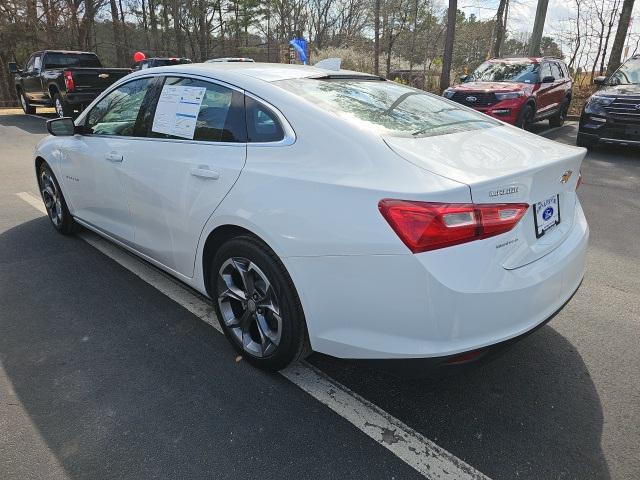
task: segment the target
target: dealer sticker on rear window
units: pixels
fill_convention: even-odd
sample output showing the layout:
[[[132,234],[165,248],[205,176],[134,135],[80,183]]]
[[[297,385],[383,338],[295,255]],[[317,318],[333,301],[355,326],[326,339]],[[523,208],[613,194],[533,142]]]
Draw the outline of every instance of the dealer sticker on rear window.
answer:
[[[539,238],[545,234],[545,232],[560,223],[560,216],[559,195],[556,195],[535,204],[535,210],[534,219],[536,231],[536,237]]]

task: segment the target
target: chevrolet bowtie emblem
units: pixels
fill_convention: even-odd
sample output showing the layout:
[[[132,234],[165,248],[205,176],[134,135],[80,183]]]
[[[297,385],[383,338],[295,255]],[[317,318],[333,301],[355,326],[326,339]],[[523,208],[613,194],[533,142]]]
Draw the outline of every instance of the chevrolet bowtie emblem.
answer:
[[[569,180],[572,174],[572,170],[568,170],[563,173],[563,174],[560,181],[561,181],[562,184],[566,184]]]
[[[102,73],[97,76],[100,78],[108,78],[109,76],[110,75],[106,73]]]

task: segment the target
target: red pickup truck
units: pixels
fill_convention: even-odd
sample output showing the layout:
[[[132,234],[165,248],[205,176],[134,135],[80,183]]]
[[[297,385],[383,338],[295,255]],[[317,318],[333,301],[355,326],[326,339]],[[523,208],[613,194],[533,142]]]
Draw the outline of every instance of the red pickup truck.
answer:
[[[446,98],[470,107],[498,119],[525,129],[535,122],[548,119],[551,126],[560,126],[564,123],[572,97],[572,80],[565,64],[562,60],[543,57],[492,59],[480,65],[472,74],[460,76],[461,83],[445,90],[443,94]]]

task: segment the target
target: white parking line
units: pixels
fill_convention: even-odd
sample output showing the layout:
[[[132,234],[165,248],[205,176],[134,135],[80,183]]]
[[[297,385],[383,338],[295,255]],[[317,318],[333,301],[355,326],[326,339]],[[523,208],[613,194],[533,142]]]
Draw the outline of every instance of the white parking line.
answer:
[[[578,123],[573,121],[569,121],[567,122],[561,126],[557,127],[549,128],[543,131],[539,132],[536,133],[539,135],[544,136],[546,135],[575,124]]]
[[[333,379],[306,362],[302,362],[281,372],[283,376],[335,412],[427,478],[435,480],[490,480],[486,476],[411,428],[402,422]],[[203,296],[156,268],[91,232],[85,231],[78,235],[88,243],[142,279],[201,319],[221,332],[221,329],[211,305]],[[19,192],[17,196],[44,214],[46,213],[42,200],[29,192]]]

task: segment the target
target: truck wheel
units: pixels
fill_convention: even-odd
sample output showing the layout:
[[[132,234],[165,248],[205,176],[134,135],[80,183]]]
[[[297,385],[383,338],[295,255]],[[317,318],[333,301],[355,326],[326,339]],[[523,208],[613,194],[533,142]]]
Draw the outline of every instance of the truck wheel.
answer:
[[[25,114],[35,114],[36,112],[36,108],[30,105],[30,104],[24,93],[20,90],[18,92],[19,99],[23,110]]]
[[[53,97],[54,105],[56,112],[57,116],[61,118],[64,117],[73,117],[73,109],[64,101],[59,93],[55,93]]]
[[[563,125],[566,119],[570,103],[570,99],[566,98],[561,105],[559,110],[557,114],[549,118],[549,123],[550,127],[559,127]]]

